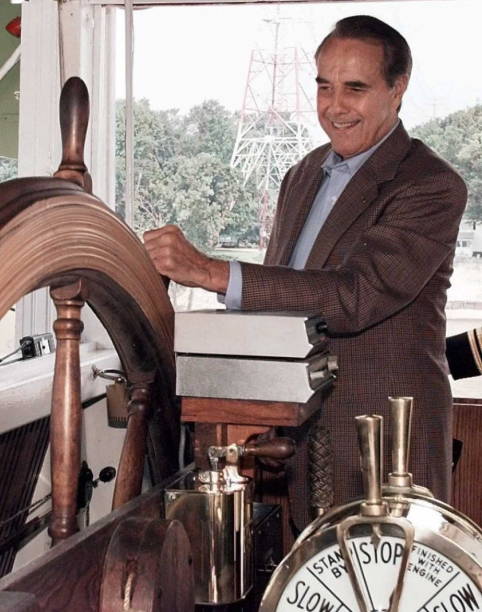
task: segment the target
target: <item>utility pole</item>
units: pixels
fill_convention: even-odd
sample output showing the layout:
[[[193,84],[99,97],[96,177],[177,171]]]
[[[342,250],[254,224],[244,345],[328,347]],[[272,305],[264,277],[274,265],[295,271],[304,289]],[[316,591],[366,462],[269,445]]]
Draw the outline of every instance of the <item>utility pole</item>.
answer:
[[[231,165],[240,169],[244,177],[244,184],[250,179],[254,179],[259,195],[260,248],[265,248],[271,228],[277,194],[283,177],[287,170],[314,146],[309,128],[317,123],[313,101],[315,96],[313,88],[309,89],[310,80],[314,84],[314,60],[301,47],[284,45],[283,25],[290,20],[281,18],[279,14],[275,19],[263,20],[274,29],[273,45],[271,49],[252,49],[247,78]]]

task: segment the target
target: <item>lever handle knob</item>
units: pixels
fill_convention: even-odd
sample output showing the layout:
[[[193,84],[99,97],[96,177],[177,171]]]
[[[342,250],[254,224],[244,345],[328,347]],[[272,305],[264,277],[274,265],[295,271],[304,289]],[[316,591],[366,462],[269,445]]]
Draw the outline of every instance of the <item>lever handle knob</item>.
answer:
[[[79,77],[71,77],[65,83],[61,92],[59,108],[62,145],[62,161],[54,176],[72,181],[78,184],[91,193],[92,185],[91,179],[84,162],[84,149],[89,116],[89,97],[87,88],[84,82]]]
[[[266,457],[274,459],[286,459],[290,457],[295,453],[296,445],[292,439],[287,437],[278,437],[265,440],[250,442],[245,448],[244,454],[247,455],[259,457]]]

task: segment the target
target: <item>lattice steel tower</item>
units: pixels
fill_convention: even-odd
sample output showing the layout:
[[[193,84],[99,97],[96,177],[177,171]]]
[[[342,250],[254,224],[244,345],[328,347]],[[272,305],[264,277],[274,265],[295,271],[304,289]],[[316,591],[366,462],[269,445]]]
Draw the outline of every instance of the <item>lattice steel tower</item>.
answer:
[[[255,181],[259,195],[260,246],[265,247],[271,226],[276,199],[282,179],[287,170],[314,146],[310,131],[316,123],[316,115],[314,105],[314,58],[298,46],[283,46],[283,27],[289,20],[278,17],[266,21],[274,28],[274,44],[272,49],[254,49],[251,53],[247,80],[235,144],[230,166],[241,168],[245,183],[252,177]]]

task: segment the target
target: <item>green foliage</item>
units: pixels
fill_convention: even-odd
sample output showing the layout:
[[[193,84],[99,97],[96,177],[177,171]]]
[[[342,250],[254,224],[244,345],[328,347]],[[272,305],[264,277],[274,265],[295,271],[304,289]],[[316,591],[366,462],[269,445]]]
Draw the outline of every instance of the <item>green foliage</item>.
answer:
[[[434,119],[412,130],[412,135],[421,139],[441,156],[454,166],[464,179],[468,188],[468,203],[464,218],[473,221],[482,222],[482,105],[477,105],[468,109],[453,113],[442,119]]]
[[[139,232],[169,223],[179,225],[190,240],[204,250],[211,250],[216,246],[221,230],[234,225],[246,231],[256,223],[257,213],[255,194],[251,186],[243,187],[240,172],[230,167],[230,158],[234,146],[237,119],[217,102],[210,100],[192,108],[186,116],[181,116],[176,109],[157,111],[150,108],[147,99],[134,102],[134,156],[135,208],[134,229]],[[124,117],[124,102],[117,102],[116,117],[116,187],[119,212],[123,213],[123,197],[125,180]]]
[[[184,137],[182,141],[184,154],[191,156],[201,153],[210,153],[216,156],[225,163],[229,164],[234,146],[236,135],[237,119],[218,102],[214,100],[208,100],[199,105],[192,108],[182,122]]]
[[[17,160],[15,159],[4,157],[0,157],[0,182],[6,181],[17,177]]]

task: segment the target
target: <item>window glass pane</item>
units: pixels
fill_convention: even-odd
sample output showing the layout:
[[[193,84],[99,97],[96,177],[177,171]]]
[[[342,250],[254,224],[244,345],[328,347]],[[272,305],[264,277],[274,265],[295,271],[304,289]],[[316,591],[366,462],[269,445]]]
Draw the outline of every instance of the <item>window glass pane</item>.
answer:
[[[460,233],[452,284],[448,296],[448,334],[482,325],[482,255],[482,224],[482,185],[482,109],[480,80],[474,77],[474,64],[482,54],[479,26],[482,16],[482,4],[477,0],[437,0],[431,1],[349,2],[271,5],[155,7],[135,12],[135,52],[134,75],[135,117],[135,227],[139,231],[167,223],[178,223],[201,249],[222,256],[261,261],[281,176],[287,167],[311,148],[327,140],[316,121],[313,55],[319,42],[339,18],[358,13],[370,14],[385,20],[405,35],[413,51],[414,68],[400,117],[411,134],[419,136],[457,168],[469,186],[469,204]],[[464,395],[464,386],[471,386],[470,396],[482,396],[482,383],[466,380],[453,388],[456,395]],[[179,308],[203,306],[187,290],[179,289]],[[122,158],[122,126],[123,100],[118,100],[118,154]],[[122,198],[123,176],[121,168],[118,173],[118,203]],[[206,304],[216,305],[214,296],[205,296]],[[296,79],[290,68],[296,67]]]

